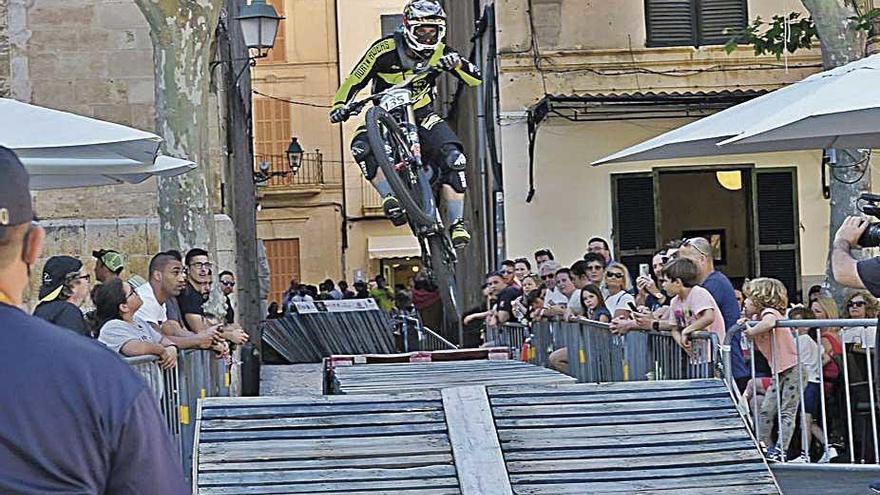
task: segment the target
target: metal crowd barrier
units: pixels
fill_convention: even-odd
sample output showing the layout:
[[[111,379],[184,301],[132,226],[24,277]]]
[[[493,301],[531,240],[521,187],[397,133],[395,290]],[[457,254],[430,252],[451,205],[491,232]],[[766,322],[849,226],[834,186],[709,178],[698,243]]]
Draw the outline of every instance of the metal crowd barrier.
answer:
[[[717,336],[708,332],[696,332],[691,335],[691,353],[686,353],[667,332],[630,331],[624,334],[614,334],[607,323],[589,321],[572,323],[538,323],[533,326],[536,335],[543,333],[551,334],[553,349],[567,349],[569,374],[583,382],[598,382],[690,379],[714,377],[719,366],[720,357]],[[538,357],[548,355],[544,339],[533,339]],[[542,331],[545,325],[549,331]]]
[[[419,351],[449,350],[458,349],[458,346],[450,342],[429,328],[424,326],[418,317],[400,314],[393,316],[395,331],[399,336],[401,340],[399,347],[404,353]]]
[[[486,327],[484,346],[491,347],[505,347],[510,349],[512,357],[518,356],[523,346],[531,336],[531,330],[529,326],[518,323],[511,322],[500,325]]]
[[[780,320],[771,332],[792,332],[796,343],[798,336],[797,328],[808,328],[808,335],[817,345],[820,360],[818,414],[807,420],[805,390],[808,385],[806,365],[798,345],[796,372],[798,391],[795,430],[792,434],[784,461],[795,459],[799,462],[829,462],[838,454],[850,463],[863,463],[880,464],[878,449],[877,403],[875,376],[876,368],[874,338],[868,335],[868,329],[876,327],[877,319],[831,319],[825,320]],[[779,383],[779,374],[774,371],[770,377],[762,376],[755,366],[755,345],[744,337],[742,349],[731,349],[729,345],[723,347],[725,362],[729,362],[731,352],[743,352],[749,361],[751,379],[745,390],[740,391],[729,371],[725,373],[725,379],[740,404],[741,411],[756,438],[762,439],[760,424],[760,408],[757,404],[759,378],[772,379],[772,383]],[[841,354],[830,359],[838,369],[838,376],[830,379],[825,377],[824,351],[822,341],[822,329],[828,329],[840,342]],[[863,328],[849,334],[855,337],[854,342],[844,342],[837,328]],[[813,437],[821,438],[820,457],[815,461],[811,455]],[[783,407],[777,407],[775,431],[783,422]],[[779,387],[774,387],[776,404],[781,404],[782,399]],[[730,329],[728,335],[744,331],[745,325]],[[771,338],[771,355],[776,353],[775,338]],[[745,392],[750,392],[751,398],[748,402],[742,397]],[[782,432],[778,432],[776,445],[785,444],[778,439]],[[845,452],[836,452],[836,446],[841,447]]]
[[[625,334],[614,334],[607,323],[589,321],[577,322],[548,322],[535,322],[529,327],[515,322],[486,328],[486,345],[510,348],[511,357],[524,359],[536,365],[548,367],[555,365],[562,371],[584,382],[694,379],[721,376],[721,361],[720,346],[716,335],[709,332],[697,332],[691,335],[692,345],[690,353],[684,351],[667,332],[631,331]],[[524,344],[528,352],[522,353]],[[551,364],[551,356],[558,351],[554,357]]]
[[[154,356],[139,356],[125,359],[144,380],[153,392],[158,401],[173,441],[179,452],[184,471],[188,476],[192,471],[192,457],[195,428],[195,414],[199,399],[211,396],[229,396],[232,382],[239,382],[232,375],[240,373],[239,350],[234,351],[230,360],[215,358],[212,351],[200,350],[185,350],[178,353],[177,367],[162,371],[157,364],[158,358]]]

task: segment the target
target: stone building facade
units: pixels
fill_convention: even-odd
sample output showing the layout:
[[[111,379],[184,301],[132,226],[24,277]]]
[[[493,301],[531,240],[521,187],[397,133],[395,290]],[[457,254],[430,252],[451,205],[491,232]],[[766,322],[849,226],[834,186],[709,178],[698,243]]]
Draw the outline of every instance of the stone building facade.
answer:
[[[0,0],[0,96],[108,121],[155,132],[153,50],[146,21],[133,0]],[[148,260],[159,250],[156,179],[138,184],[34,192],[35,209],[47,231],[47,241],[43,251],[44,258],[56,254],[79,256],[89,267],[91,250],[102,248],[116,249],[126,255],[128,273],[146,276]],[[234,234],[229,218],[222,214],[220,187],[223,169],[220,124],[215,110],[210,124],[212,140],[212,163],[199,165],[208,168],[217,228],[217,267],[234,271]],[[40,265],[33,276],[36,287]]]

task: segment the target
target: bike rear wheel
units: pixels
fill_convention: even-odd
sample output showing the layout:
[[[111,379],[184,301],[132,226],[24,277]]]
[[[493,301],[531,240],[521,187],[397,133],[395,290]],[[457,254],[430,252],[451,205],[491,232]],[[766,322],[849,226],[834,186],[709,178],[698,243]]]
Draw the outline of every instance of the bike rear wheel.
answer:
[[[391,188],[411,222],[418,227],[429,227],[437,222],[432,188],[423,174],[413,183],[401,175],[408,175],[408,162],[413,156],[403,131],[400,126],[390,114],[380,107],[373,107],[366,112],[365,122],[368,138],[372,152]],[[398,170],[397,164],[404,164],[404,170]],[[387,146],[391,148],[391,155],[385,152]]]
[[[462,315],[457,290],[455,271],[455,254],[450,242],[445,233],[444,234],[428,236],[427,240],[433,281],[437,285],[443,305],[446,322],[445,327],[455,332],[454,338],[460,346],[463,344],[461,331]]]

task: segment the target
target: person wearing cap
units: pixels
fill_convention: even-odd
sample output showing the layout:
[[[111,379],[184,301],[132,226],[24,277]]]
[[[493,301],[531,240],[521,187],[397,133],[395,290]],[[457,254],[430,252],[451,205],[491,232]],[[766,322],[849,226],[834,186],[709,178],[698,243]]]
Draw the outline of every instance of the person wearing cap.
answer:
[[[83,336],[94,337],[91,327],[79,308],[87,301],[89,295],[90,275],[83,270],[83,265],[78,259],[68,256],[53,256],[45,263],[42,275],[42,283],[40,287],[38,296],[40,301],[34,311],[34,315],[54,324],[71,330]]]
[[[94,271],[97,281],[101,283],[105,283],[113,278],[119,278],[124,268],[124,258],[120,253],[114,250],[110,250],[100,249],[102,250],[93,251],[92,255],[96,260]]]
[[[39,256],[46,233],[34,220],[27,173],[13,151],[0,147],[0,250],[0,324],[5,341],[15,344],[0,346],[0,397],[4,398],[0,414],[0,493],[90,493],[187,494],[191,492],[185,481],[179,459],[152,392],[138,375],[115,353],[99,344],[62,330],[57,326],[21,310],[31,270]]]

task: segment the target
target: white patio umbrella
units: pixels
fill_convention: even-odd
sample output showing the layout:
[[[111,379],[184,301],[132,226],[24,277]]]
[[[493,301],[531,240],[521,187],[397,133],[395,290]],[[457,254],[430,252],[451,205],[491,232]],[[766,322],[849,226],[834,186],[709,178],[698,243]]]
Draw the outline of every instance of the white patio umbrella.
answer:
[[[14,150],[30,173],[32,189],[51,189],[141,182],[152,176],[173,176],[187,172],[196,166],[192,161],[157,155],[161,138],[155,134],[100,120],[20,102],[12,99],[0,99],[0,144]]]
[[[593,162],[593,165],[619,162],[750,153],[805,150],[829,148],[868,148],[880,145],[880,55],[875,55],[835,69],[810,76],[798,82],[696,121]]]

